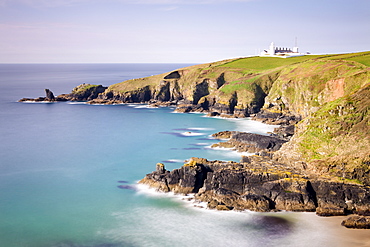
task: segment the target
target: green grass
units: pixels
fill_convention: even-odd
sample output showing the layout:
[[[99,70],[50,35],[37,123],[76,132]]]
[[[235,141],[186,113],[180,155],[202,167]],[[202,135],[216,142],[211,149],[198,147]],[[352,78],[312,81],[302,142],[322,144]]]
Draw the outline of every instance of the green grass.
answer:
[[[323,56],[312,55],[309,55],[305,56],[295,57],[289,58],[267,57],[253,57],[243,58],[224,64],[219,66],[222,67],[235,68],[248,69],[254,72],[261,72],[267,70],[274,69],[283,66],[285,66],[317,58]]]
[[[79,86],[75,88],[74,88],[72,92],[76,94],[80,94],[85,92],[85,91],[90,89],[93,88],[97,87],[100,85],[85,84],[85,85],[83,84]]]
[[[304,56],[287,58],[269,57],[251,57],[238,59],[218,66],[221,67],[234,68],[243,69],[247,69],[253,72],[260,72],[294,64],[299,63],[310,60],[323,59],[328,59],[343,60],[354,61],[362,64],[366,66],[370,66],[370,52],[369,51],[365,52],[357,53],[339,54],[319,55],[308,55]]]
[[[332,55],[327,59],[337,59],[350,61],[354,61],[362,64],[369,67],[370,65],[370,51],[366,51],[366,52],[353,53],[341,54]]]
[[[239,80],[230,82],[229,83],[224,85],[220,90],[225,93],[227,94],[242,90],[253,91],[251,92],[255,91],[256,86],[254,83],[254,81],[258,78],[254,77],[253,78],[243,81]]]

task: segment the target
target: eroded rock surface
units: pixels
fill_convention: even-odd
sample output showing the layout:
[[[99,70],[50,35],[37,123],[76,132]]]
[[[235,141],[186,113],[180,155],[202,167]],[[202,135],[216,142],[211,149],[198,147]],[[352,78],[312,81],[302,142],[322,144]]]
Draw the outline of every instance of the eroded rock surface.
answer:
[[[147,175],[139,182],[164,192],[172,192],[181,194],[194,193],[196,200],[207,202],[209,208],[225,210],[248,210],[265,212],[278,210],[299,211],[313,211],[322,216],[334,216],[354,213],[364,215],[370,214],[370,187],[357,184],[352,184],[336,181],[323,177],[313,177],[277,162],[267,157],[257,156],[244,157],[242,162],[209,161],[202,158],[192,158],[182,168],[167,171],[163,164],[157,164],[157,170]]]

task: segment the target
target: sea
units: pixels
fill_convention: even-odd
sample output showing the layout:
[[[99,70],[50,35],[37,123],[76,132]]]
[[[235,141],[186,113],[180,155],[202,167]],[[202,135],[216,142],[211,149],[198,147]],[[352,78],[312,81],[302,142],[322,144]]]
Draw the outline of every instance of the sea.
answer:
[[[132,247],[151,246],[155,247],[241,246],[367,246],[369,233],[362,230],[349,230],[341,227],[338,219],[319,217],[312,213],[277,212],[273,213],[239,212],[223,212],[207,209],[192,202],[190,196],[159,193],[137,183],[143,177],[154,170],[158,162],[164,163],[167,170],[179,168],[191,157],[239,161],[243,154],[227,149],[212,149],[211,144],[218,142],[210,136],[218,131],[235,130],[263,134],[271,132],[274,127],[247,119],[228,119],[207,117],[203,114],[184,113],[174,113],[174,108],[169,107],[151,108],[143,104],[91,105],[81,102],[35,103],[17,101],[24,97],[34,98],[45,95],[44,89],[48,88],[56,95],[71,92],[72,88],[83,83],[100,84],[107,86],[123,81],[168,72],[191,64],[0,64],[0,247]]]

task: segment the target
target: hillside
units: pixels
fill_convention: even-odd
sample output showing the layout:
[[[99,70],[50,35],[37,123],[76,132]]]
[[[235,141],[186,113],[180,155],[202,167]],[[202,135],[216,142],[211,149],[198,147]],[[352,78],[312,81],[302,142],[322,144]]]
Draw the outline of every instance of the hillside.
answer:
[[[370,51],[360,53],[325,55],[314,55],[288,58],[262,57],[251,57],[228,60],[182,68],[168,73],[126,81],[110,86],[104,93],[99,95],[97,101],[106,103],[129,102],[175,103],[179,112],[198,111],[210,112],[214,115],[220,114],[225,116],[246,117],[256,114],[280,119],[284,116],[292,116],[301,121],[297,124],[293,138],[274,154],[274,158],[285,163],[317,173],[327,173],[347,181],[370,184],[370,122],[369,118],[370,58]],[[273,122],[277,119],[269,119]]]
[[[335,180],[370,185],[370,121],[369,117],[370,97],[370,52],[327,55],[312,55],[288,58],[266,57],[252,57],[232,59],[187,67],[158,75],[125,81],[105,88],[100,85],[85,84],[75,88],[72,93],[58,96],[52,99],[41,97],[34,101],[64,101],[68,100],[87,101],[92,104],[141,103],[149,103],[155,105],[177,105],[177,112],[206,112],[212,116],[237,117],[252,117],[263,122],[284,125],[276,134],[287,142],[278,150],[268,156],[287,165],[311,174],[319,175],[326,174]],[[27,101],[33,99],[21,99]]]

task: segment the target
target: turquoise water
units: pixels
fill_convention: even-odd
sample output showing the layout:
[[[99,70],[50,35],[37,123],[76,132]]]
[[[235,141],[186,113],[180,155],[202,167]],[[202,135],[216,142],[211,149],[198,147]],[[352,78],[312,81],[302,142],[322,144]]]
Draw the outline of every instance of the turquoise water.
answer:
[[[233,120],[208,118],[201,114],[173,114],[173,108],[149,108],[144,105],[118,105],[110,106],[75,103],[16,103],[19,98],[43,96],[43,88],[49,88],[57,94],[69,92],[74,86],[84,82],[108,85],[127,79],[161,73],[185,66],[173,64],[125,64],[91,65],[0,65],[1,80],[0,117],[0,246],[60,247],[121,246],[338,246],[336,232],[326,229],[324,236],[321,229],[326,224],[312,214],[282,213],[273,214],[225,212],[219,212],[197,208],[180,197],[155,193],[137,186],[136,182],[154,169],[157,162],[165,162],[167,170],[180,167],[187,158],[194,157],[238,161],[241,155],[225,150],[214,150],[208,147],[216,141],[209,138],[211,134],[223,130],[240,130],[259,133],[266,133],[274,128],[248,120]],[[313,237],[316,243],[307,245]]]

